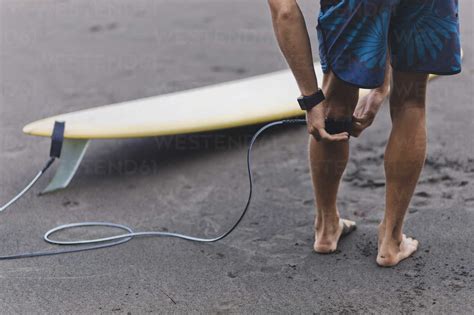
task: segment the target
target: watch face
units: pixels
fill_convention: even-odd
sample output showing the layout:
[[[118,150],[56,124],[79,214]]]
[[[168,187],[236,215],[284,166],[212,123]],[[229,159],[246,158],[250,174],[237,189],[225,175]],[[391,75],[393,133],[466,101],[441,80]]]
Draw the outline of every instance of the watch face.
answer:
[[[302,110],[309,110],[314,107],[318,105],[320,103],[325,99],[323,92],[320,88],[317,92],[310,96],[301,96],[298,98],[298,102]]]

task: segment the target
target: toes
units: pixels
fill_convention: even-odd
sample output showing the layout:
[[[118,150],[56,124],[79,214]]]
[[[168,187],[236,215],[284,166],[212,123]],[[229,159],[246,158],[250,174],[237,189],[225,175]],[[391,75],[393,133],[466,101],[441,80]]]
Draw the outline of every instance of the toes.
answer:
[[[402,244],[406,244],[407,247],[413,247],[417,248],[419,244],[418,240],[415,239],[411,237],[407,237],[404,233],[402,239]]]
[[[400,248],[401,252],[399,253],[400,257],[400,260],[410,257],[413,253],[415,253],[418,247],[418,241],[412,238],[406,238],[405,242],[403,242],[401,247]]]
[[[340,237],[346,236],[348,234],[352,232],[356,229],[356,222],[350,220],[344,219],[340,219],[340,224],[342,227],[342,229]]]
[[[412,241],[410,245],[414,250],[415,251],[417,250],[419,243],[417,240],[413,239],[412,240]]]
[[[405,241],[407,244],[407,245],[412,246],[416,248],[418,247],[419,242],[415,239],[411,237],[407,237],[406,236]]]
[[[356,222],[351,220],[345,219],[341,219],[345,225],[349,226],[350,227],[355,226],[356,224]]]

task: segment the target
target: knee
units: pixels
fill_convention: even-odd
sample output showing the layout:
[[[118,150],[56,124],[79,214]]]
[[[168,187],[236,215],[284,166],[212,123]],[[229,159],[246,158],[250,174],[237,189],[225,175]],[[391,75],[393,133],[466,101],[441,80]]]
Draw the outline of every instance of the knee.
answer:
[[[418,110],[424,110],[426,105],[427,76],[426,74],[415,74],[395,73],[394,77],[395,79],[395,83],[393,89],[390,94],[390,107],[391,113],[395,113],[409,109]]]
[[[359,89],[353,86],[351,86],[337,78],[332,71],[324,79],[323,88],[325,95],[325,105],[327,109],[327,113],[326,114],[328,118],[336,120],[342,120],[351,118],[358,101],[359,95]]]
[[[425,106],[426,93],[426,89],[424,86],[418,88],[413,86],[411,87],[407,87],[404,89],[397,88],[393,90],[390,96],[390,103],[394,106],[398,107],[409,106],[414,106],[421,107]]]
[[[327,109],[327,113],[326,114],[327,118],[335,120],[343,120],[348,119],[352,117],[353,111],[356,105],[358,100],[357,96],[355,97],[348,97],[348,95],[343,93],[338,94],[330,94],[326,96],[325,105]]]
[[[341,94],[329,94],[326,98],[325,105],[327,109],[325,123],[325,127],[326,131],[330,134],[338,134],[343,132],[347,132],[351,133],[352,125],[352,121],[353,109],[356,105],[357,101],[357,97],[353,98],[347,97],[347,93],[344,97],[341,92]]]
[[[390,100],[390,112],[392,117],[396,117],[399,114],[409,111],[425,112],[426,105],[426,101],[424,95],[420,95],[415,93],[416,94],[399,94],[391,95]]]
[[[296,0],[268,0],[268,4],[271,10],[273,18],[277,20],[290,20],[294,18],[296,16],[298,8],[297,9],[297,4]]]

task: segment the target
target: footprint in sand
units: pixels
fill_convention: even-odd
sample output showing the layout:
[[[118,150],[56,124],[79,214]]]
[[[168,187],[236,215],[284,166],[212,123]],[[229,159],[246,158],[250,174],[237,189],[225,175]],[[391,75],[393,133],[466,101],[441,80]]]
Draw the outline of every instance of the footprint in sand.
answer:
[[[118,26],[118,24],[114,22],[103,25],[94,25],[88,28],[91,33],[96,33],[104,31],[108,31],[116,29]]]

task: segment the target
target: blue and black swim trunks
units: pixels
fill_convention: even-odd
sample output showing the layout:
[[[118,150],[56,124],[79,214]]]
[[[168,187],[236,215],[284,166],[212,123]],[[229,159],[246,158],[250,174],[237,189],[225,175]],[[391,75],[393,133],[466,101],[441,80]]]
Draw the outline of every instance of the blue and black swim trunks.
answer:
[[[374,88],[383,84],[387,57],[390,53],[390,61],[393,68],[399,71],[429,73],[443,75],[455,74],[461,72],[461,49],[459,31],[458,0],[321,0],[321,8],[317,27],[320,50],[320,56],[323,72],[328,73],[331,69],[339,79],[356,86],[363,88]]]

